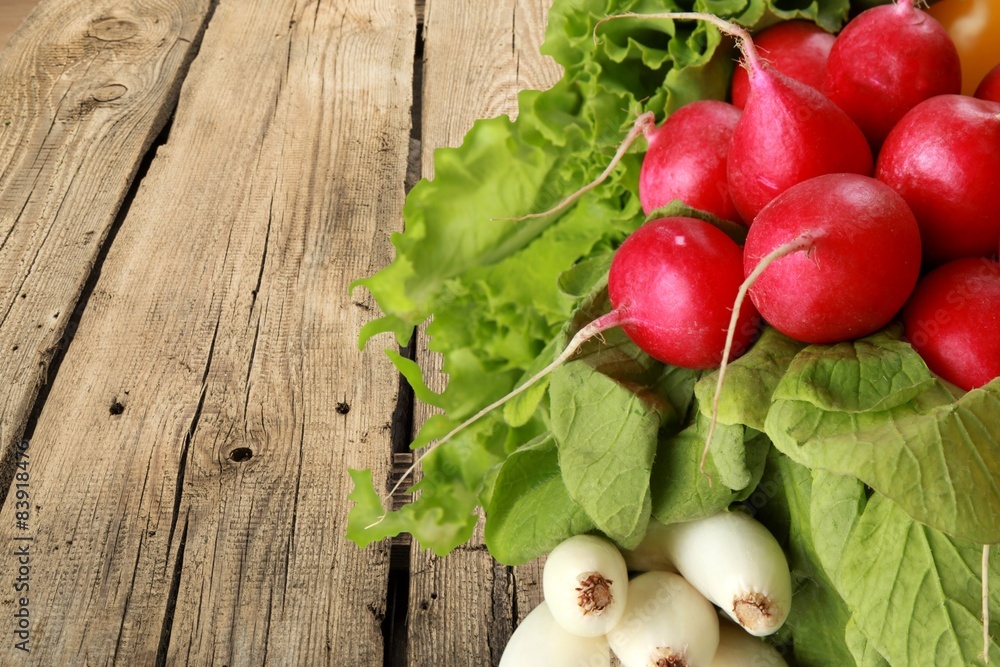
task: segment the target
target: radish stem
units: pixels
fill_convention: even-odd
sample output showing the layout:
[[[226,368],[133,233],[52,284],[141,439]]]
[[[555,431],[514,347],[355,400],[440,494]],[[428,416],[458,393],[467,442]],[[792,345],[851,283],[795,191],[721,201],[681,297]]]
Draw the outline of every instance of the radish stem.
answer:
[[[644,112],[637,117],[632,127],[610,162],[604,170],[596,179],[565,198],[555,206],[545,212],[527,214],[523,216],[508,218],[495,218],[491,220],[508,221],[523,221],[529,219],[544,217],[562,210],[584,194],[595,188],[608,178],[614,169],[620,162],[636,138],[641,134],[648,136],[651,128],[655,127],[655,117],[653,112]]]
[[[983,657],[985,664],[989,664],[990,660],[990,641],[989,620],[990,616],[989,607],[989,567],[990,545],[984,545],[982,553],[982,613],[983,635]]]
[[[404,472],[388,493],[388,500],[391,504],[392,497],[425,457],[460,432],[496,408],[506,403],[535,384],[573,356],[585,342],[604,331],[627,322],[629,318],[626,309],[616,309],[594,320],[582,328],[575,334],[562,352],[551,363],[507,394],[488,405],[464,421],[425,449]],[[369,529],[383,522],[387,515],[387,510],[375,521],[364,528]]]
[[[705,444],[700,461],[700,472],[708,478],[710,487],[712,484],[712,476],[705,471],[707,457],[717,424],[720,398],[740,311],[749,289],[767,267],[775,261],[792,253],[813,248],[813,237],[809,234],[803,234],[792,241],[777,248],[762,259],[740,286],[735,300],[729,325],[717,382],[712,403],[711,417]]]

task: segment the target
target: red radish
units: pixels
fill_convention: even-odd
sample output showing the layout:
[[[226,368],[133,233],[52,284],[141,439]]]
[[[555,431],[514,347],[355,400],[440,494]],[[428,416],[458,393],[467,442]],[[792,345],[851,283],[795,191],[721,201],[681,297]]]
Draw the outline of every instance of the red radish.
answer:
[[[743,280],[741,248],[725,233],[710,223],[695,218],[673,217],[650,221],[631,234],[616,251],[609,270],[608,289],[612,310],[581,328],[550,364],[431,444],[400,477],[388,494],[389,499],[428,454],[485,415],[535,384],[572,357],[587,340],[615,326],[620,326],[639,348],[662,362],[693,369],[709,368],[720,364],[725,346],[737,356],[747,349],[759,330],[759,316],[752,306],[744,309],[734,327],[731,323],[731,307]],[[386,519],[384,514],[368,528]]]
[[[737,223],[742,221],[730,197],[726,174],[726,162],[733,130],[740,116],[740,110],[728,103],[711,100],[700,100],[683,106],[668,118],[659,128],[648,133],[648,149],[643,161],[639,179],[639,196],[644,211],[648,214],[674,200],[679,200],[691,207]]]
[[[894,4],[874,7],[863,12],[847,24],[836,40],[830,53],[824,87],[826,94],[856,121],[874,148],[878,148],[893,127],[905,113],[925,99],[942,94],[958,94],[961,89],[961,71],[958,53],[952,40],[938,21],[922,10],[915,8],[913,0],[899,0]]]
[[[749,73],[750,91],[743,113],[734,130],[728,158],[727,173],[731,197],[743,219],[750,224],[757,212],[776,196],[793,185],[821,174],[844,173],[871,174],[873,167],[871,150],[862,132],[847,114],[820,92],[785,75],[763,62],[749,34],[740,27],[711,14],[691,12],[668,12],[649,14],[623,13],[603,19],[596,24],[595,31],[605,21],[622,18],[665,19],[689,19],[705,21],[738,40]]]
[[[735,129],[728,162],[728,179],[734,203],[745,220],[752,221],[760,210],[773,199],[793,185],[822,174],[841,173],[871,174],[873,165],[872,155],[864,135],[852,120],[820,92],[777,71],[760,61],[749,37],[742,42],[750,78],[750,92],[740,120]]]
[[[959,95],[946,95],[927,100],[910,111],[890,133],[879,156],[876,177],[896,190],[910,206],[920,226],[925,260],[933,265],[964,256],[991,256],[996,252],[1000,231],[1000,207],[997,203],[997,194],[1000,189],[1000,104]]]
[[[675,217],[656,220],[644,225],[626,239],[616,254],[610,269],[608,291],[614,311],[628,315],[622,326],[631,339],[644,351],[663,362],[687,368],[699,369],[717,367],[721,361],[733,300],[743,279],[741,249],[727,235],[711,224],[694,218]],[[758,315],[752,307],[744,313],[737,324],[733,354],[739,356],[758,334]]]
[[[869,177],[850,174],[832,174],[814,178],[790,188],[759,213],[748,233],[744,257],[745,274],[751,274],[763,258],[788,243],[807,237],[810,241],[806,252],[794,252],[771,263],[749,289],[749,297],[766,321],[787,336],[809,343],[833,343],[867,335],[886,325],[903,305],[913,289],[919,273],[921,248],[918,226],[905,201],[889,187]]]
[[[984,258],[961,258],[940,266],[922,278],[903,311],[905,336],[932,370],[946,380],[967,391],[982,386],[1000,375],[1000,263]]]
[[[987,73],[979,84],[974,94],[975,97],[984,100],[1000,103],[1000,64],[998,64]]]
[[[817,90],[822,90],[826,72],[827,62],[835,37],[811,22],[803,21],[788,21],[777,24],[762,31],[754,36],[755,44],[765,59],[778,71]],[[744,108],[749,91],[749,76],[745,69],[739,68],[734,72],[731,84],[731,102],[740,109]]]

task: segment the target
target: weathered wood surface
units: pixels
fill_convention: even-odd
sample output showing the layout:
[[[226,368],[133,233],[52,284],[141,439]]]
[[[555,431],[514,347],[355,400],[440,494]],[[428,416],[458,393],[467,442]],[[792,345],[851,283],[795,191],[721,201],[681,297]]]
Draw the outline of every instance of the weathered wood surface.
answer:
[[[5,46],[9,37],[25,19],[36,6],[38,0],[4,0],[0,5],[0,50]]]
[[[27,428],[30,511],[27,530],[18,529],[14,492],[0,511],[0,541],[8,548],[31,536],[30,655],[16,649],[12,638],[17,559],[0,559],[2,634],[0,664],[174,664],[495,665],[514,625],[539,599],[539,563],[512,569],[495,564],[478,542],[442,560],[414,550],[401,578],[390,576],[390,542],[360,550],[344,540],[350,467],[373,468],[376,481],[389,479],[394,425],[428,416],[398,408],[399,378],[377,346],[358,352],[356,331],[375,314],[367,293],[348,294],[349,280],[375,271],[391,259],[390,232],[399,230],[408,154],[431,176],[433,148],[457,144],[476,118],[516,112],[516,91],[553,84],[559,68],[537,54],[550,0],[457,1],[367,0],[44,0],[0,55],[0,109],[13,123],[0,129],[0,290],[7,316],[0,323],[0,377],[4,382],[0,434],[9,478],[13,453]],[[151,152],[139,186],[127,192],[150,145],[172,113],[169,138]],[[423,147],[417,154],[410,145],[411,118]]]
[[[457,146],[476,119],[506,114],[516,116],[516,94],[524,88],[549,88],[561,75],[561,69],[549,58],[541,56],[538,51],[551,0],[506,0],[484,3],[473,0],[433,0],[427,4],[424,33],[423,94],[421,139],[423,176],[433,177],[433,151],[440,146]],[[412,552],[408,633],[408,665],[496,665],[517,621],[540,600],[540,567],[537,562],[520,568],[508,568],[493,561],[484,547],[481,520],[473,541],[442,559],[417,548]],[[435,358],[419,344],[422,367],[437,367]],[[437,376],[432,387],[443,389],[444,378]],[[419,409],[418,424],[430,414]]]
[[[0,57],[0,296],[0,448],[7,453],[22,436],[40,388],[100,250],[144,154],[165,123],[208,13],[210,0],[161,0],[130,8],[112,0],[81,3],[71,0],[51,0],[39,6]]]
[[[160,148],[101,268],[101,274],[35,428],[31,451],[35,549],[33,564],[33,664],[149,664],[160,658],[171,664],[380,664],[388,545],[362,552],[343,542],[348,467],[371,467],[384,479],[397,378],[380,353],[359,354],[352,340],[368,315],[346,292],[351,277],[371,272],[389,260],[388,233],[399,225],[408,141],[414,22],[412,2],[322,3],[263,0],[219,3],[185,85],[168,143]],[[9,503],[0,514],[0,539],[12,544],[13,508]],[[16,562],[1,561],[0,581],[13,581]],[[17,659],[9,641],[0,645],[0,662]]]

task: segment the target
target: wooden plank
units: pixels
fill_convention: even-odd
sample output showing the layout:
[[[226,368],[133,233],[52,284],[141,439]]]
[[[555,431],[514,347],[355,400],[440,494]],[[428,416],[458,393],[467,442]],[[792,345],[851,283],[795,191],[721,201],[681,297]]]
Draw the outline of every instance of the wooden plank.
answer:
[[[160,0],[142,3],[105,0],[83,3],[72,0],[46,0],[20,28],[12,45],[0,53],[0,407],[0,451],[5,461],[21,437],[39,391],[87,279],[145,152],[163,127],[175,103],[181,81],[209,11],[210,0]],[[9,471],[5,466],[0,483],[6,489]]]
[[[346,290],[351,278],[372,273],[388,261],[388,234],[400,225],[410,112],[410,83],[415,25],[412,0],[220,0],[183,90],[168,142],[160,148],[118,233],[38,421],[30,447],[33,541],[30,664],[380,665],[389,542],[361,551],[343,539],[350,489],[345,467],[374,468],[375,478],[384,484],[398,376],[379,349],[359,353],[354,342],[373,305]],[[0,512],[0,542],[12,546],[14,517],[11,503]],[[0,560],[0,580],[8,587],[17,574],[14,558]],[[0,642],[0,664],[20,664],[10,641]],[[5,598],[3,614],[12,619],[11,601]]]
[[[458,146],[475,119],[516,113],[516,93],[525,88],[547,88],[557,81],[562,71],[550,60],[537,52],[551,0],[506,0],[484,3],[473,0],[431,0],[426,8],[422,107],[423,175],[433,177],[432,151],[439,146]],[[460,664],[496,665],[517,620],[540,599],[540,588],[518,584],[521,573],[525,583],[539,580],[538,564],[512,569],[496,563],[484,548],[480,526],[472,542],[442,559],[415,548],[411,558],[411,582],[408,624],[408,665]],[[423,368],[439,368],[439,361],[427,352],[423,335],[419,355]],[[439,375],[432,380],[437,389],[443,388],[444,379]],[[430,415],[423,407],[417,414],[418,423]]]
[[[39,0],[5,0],[0,6],[0,49],[4,48],[10,37],[35,7]]]

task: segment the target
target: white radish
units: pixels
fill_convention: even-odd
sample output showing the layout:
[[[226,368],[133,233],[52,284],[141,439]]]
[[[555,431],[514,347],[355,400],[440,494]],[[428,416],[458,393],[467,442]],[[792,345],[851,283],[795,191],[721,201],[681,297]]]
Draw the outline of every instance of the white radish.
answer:
[[[777,650],[760,639],[750,635],[740,628],[728,622],[722,622],[720,626],[720,639],[718,649],[710,667],[788,667],[786,662]]]
[[[626,607],[628,584],[627,568],[623,557],[615,545],[607,539],[592,535],[577,535],[562,542],[548,555],[543,571],[543,595],[553,616],[566,631],[585,637],[603,636],[618,623]]]
[[[762,524],[743,512],[722,512],[706,518],[665,526],[647,533],[647,537],[640,549],[646,551],[659,548],[667,561],[700,592],[751,634],[761,636],[772,634],[784,624],[791,607],[791,576],[786,557],[776,539]]]
[[[667,572],[649,572],[636,577],[629,583],[628,602],[625,614],[620,622],[607,636],[612,650],[625,667],[709,667],[719,642],[719,617],[711,604],[678,574]]]
[[[530,612],[515,630],[501,656],[499,667],[611,667],[608,641],[604,636],[594,637],[582,637],[566,632],[555,620],[547,604],[543,602]]]
[[[624,559],[629,570],[637,572],[660,571],[677,572],[676,568],[666,555],[660,545],[663,538],[662,534],[667,531],[667,527],[659,521],[651,520],[648,525],[646,533],[642,542],[635,549],[623,552]]]

